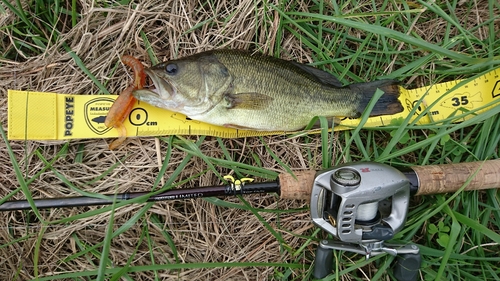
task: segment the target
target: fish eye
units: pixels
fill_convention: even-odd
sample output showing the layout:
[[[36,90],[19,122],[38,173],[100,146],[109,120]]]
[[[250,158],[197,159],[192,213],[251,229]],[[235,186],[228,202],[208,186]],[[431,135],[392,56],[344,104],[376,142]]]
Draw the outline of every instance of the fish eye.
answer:
[[[178,66],[177,65],[173,63],[170,63],[166,65],[165,70],[168,74],[173,75],[177,74],[178,70]]]

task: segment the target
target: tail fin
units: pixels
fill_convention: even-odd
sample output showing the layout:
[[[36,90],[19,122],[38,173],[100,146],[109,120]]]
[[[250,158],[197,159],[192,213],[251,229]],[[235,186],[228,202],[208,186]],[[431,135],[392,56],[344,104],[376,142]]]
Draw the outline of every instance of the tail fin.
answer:
[[[349,86],[352,90],[360,94],[362,98],[358,108],[358,112],[362,113],[372,98],[377,88],[383,91],[385,93],[379,99],[371,111],[370,116],[389,115],[398,113],[403,111],[403,107],[401,103],[398,98],[400,94],[399,85],[399,81],[387,79],[383,80],[365,83],[359,83],[353,84]]]

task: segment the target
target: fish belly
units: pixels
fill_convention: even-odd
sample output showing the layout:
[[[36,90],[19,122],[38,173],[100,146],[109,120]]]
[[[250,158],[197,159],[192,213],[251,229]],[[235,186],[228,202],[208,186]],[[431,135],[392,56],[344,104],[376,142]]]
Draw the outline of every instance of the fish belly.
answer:
[[[222,126],[243,129],[262,131],[294,131],[302,129],[308,125],[314,116],[337,117],[349,116],[353,114],[352,109],[343,109],[329,103],[314,102],[306,99],[298,100],[289,97],[275,100],[267,107],[263,109],[249,109],[229,108],[221,104],[215,107],[208,112],[202,115],[191,117],[192,118],[201,121]]]

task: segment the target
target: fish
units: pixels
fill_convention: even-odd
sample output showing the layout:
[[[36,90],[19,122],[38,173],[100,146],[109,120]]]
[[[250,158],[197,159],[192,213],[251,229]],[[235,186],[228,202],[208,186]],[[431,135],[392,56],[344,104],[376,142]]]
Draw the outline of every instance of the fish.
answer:
[[[370,116],[391,115],[403,111],[403,107],[398,98],[400,94],[399,81],[391,79],[362,83],[356,83],[345,86],[334,76],[327,72],[304,64],[240,50],[218,49],[160,63],[144,70],[155,86],[134,91],[133,96],[137,99],[157,107],[184,114],[191,119],[215,125],[239,129],[258,131],[296,131],[304,129],[315,116],[323,116],[334,122],[342,118],[359,118],[378,88],[384,92],[371,111]]]
[[[94,118],[91,121],[95,122],[99,124],[101,124],[105,123],[106,116],[98,116]]]

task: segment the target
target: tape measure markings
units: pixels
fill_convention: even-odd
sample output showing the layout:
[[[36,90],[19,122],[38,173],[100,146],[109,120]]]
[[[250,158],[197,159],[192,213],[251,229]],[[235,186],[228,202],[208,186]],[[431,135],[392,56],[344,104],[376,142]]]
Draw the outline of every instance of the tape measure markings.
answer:
[[[117,137],[117,132],[104,126],[103,121],[111,105],[117,96],[113,95],[73,95],[26,91],[8,90],[8,139],[13,140],[57,140],[91,138],[110,138]],[[409,119],[409,124],[426,124],[441,121],[453,120],[454,116],[463,121],[473,116],[466,111],[472,111],[476,114],[486,111],[494,105],[486,106],[493,101],[500,98],[500,84],[499,69],[495,69],[473,79],[464,79],[445,82],[411,90],[402,89],[400,98],[405,111],[394,115],[368,118],[363,127],[374,127],[391,125],[393,119]],[[157,108],[145,103],[138,102],[125,122],[130,137],[174,135],[207,135],[225,138],[287,134],[295,132],[268,132],[240,130],[222,127],[188,119],[185,115]],[[360,119],[344,119],[334,130],[342,130],[351,129],[359,125]],[[40,126],[40,119],[46,125]]]

